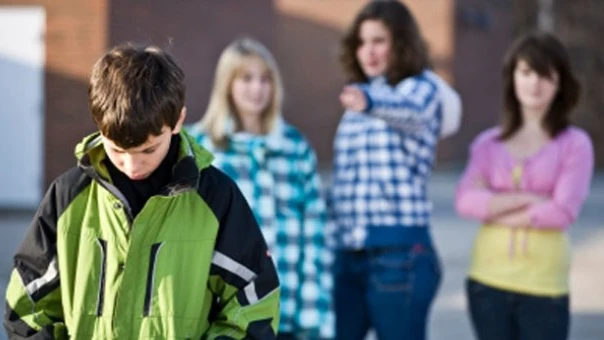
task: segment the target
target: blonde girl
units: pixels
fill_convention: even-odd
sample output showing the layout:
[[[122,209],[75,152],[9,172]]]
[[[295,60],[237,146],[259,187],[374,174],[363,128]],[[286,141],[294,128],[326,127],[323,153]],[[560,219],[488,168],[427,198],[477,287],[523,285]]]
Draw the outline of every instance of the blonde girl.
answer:
[[[226,48],[219,59],[210,101],[205,116],[189,130],[199,143],[215,154],[214,164],[235,180],[250,205],[261,228],[278,271],[281,284],[281,315],[278,339],[322,339],[331,338],[333,334],[333,317],[330,311],[331,280],[329,264],[332,258],[325,245],[324,229],[326,222],[326,206],[321,194],[315,152],[301,133],[282,119],[281,112],[283,97],[283,87],[278,67],[271,53],[258,41],[246,38],[236,40]]]

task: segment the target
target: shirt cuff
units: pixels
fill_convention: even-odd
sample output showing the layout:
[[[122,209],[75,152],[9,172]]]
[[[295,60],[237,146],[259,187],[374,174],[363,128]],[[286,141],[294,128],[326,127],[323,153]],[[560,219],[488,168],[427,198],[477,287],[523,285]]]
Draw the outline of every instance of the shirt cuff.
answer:
[[[361,89],[366,101],[366,107],[363,111],[363,112],[368,113],[373,107],[373,102],[368,92],[365,88],[361,88]]]

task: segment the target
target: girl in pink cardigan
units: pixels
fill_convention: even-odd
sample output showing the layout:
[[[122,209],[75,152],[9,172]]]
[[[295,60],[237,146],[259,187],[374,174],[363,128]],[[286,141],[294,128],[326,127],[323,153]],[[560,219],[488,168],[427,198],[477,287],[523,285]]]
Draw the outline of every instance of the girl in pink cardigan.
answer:
[[[544,339],[567,339],[569,326],[569,292],[568,275],[570,260],[570,250],[567,229],[576,219],[589,190],[594,160],[591,140],[583,130],[570,125],[569,115],[579,98],[580,86],[573,74],[566,50],[554,36],[544,33],[530,33],[516,40],[505,57],[503,71],[504,120],[502,126],[482,132],[472,144],[469,163],[459,183],[456,195],[456,209],[461,216],[478,220],[483,223],[475,240],[467,285],[467,293],[472,321],[478,340]]]

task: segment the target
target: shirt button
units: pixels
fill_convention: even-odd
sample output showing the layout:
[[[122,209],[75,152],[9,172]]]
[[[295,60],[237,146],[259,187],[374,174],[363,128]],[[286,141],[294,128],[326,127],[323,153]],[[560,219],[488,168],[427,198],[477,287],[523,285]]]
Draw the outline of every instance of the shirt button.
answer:
[[[118,202],[115,202],[113,205],[114,209],[120,209],[122,208],[122,204]]]
[[[119,263],[118,266],[119,270],[122,271],[125,269],[125,264],[123,263]]]

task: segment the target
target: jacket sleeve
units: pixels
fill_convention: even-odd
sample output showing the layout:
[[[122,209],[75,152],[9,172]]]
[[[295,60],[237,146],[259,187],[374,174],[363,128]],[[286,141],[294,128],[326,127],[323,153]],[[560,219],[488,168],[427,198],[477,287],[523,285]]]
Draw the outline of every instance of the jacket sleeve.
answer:
[[[209,202],[219,222],[219,230],[210,271],[209,289],[215,296],[210,328],[203,339],[275,339],[279,320],[279,281],[268,249],[254,216],[240,191],[226,175],[220,173],[222,185],[213,190],[220,189]]]
[[[301,284],[298,304],[301,308],[297,322],[303,330],[307,330],[307,334],[304,334],[304,338],[313,339],[332,339],[335,332],[335,320],[332,303],[332,291],[333,281],[331,270],[333,255],[326,244],[326,238],[327,214],[325,201],[321,192],[321,181],[317,169],[316,155],[308,143],[304,143],[305,147],[303,155],[302,170],[304,174],[304,216],[301,233],[302,239],[301,256],[302,260],[299,272]]]
[[[408,133],[417,133],[425,130],[425,128],[436,122],[439,102],[438,91],[435,83],[423,74],[404,79],[400,83],[393,87],[386,83],[360,85],[366,97],[367,105],[365,113],[383,120],[393,127]]]
[[[67,334],[63,319],[56,247],[56,237],[57,219],[60,209],[60,200],[57,196],[57,186],[56,182],[51,185],[34,217],[22,243],[14,257],[14,267],[11,274],[6,293],[6,308],[4,318],[4,323],[9,339],[67,339]]]

